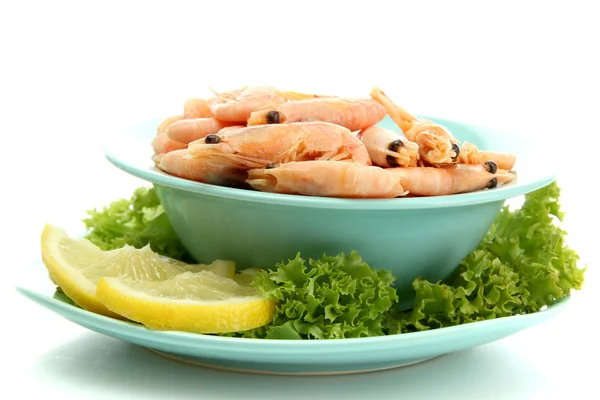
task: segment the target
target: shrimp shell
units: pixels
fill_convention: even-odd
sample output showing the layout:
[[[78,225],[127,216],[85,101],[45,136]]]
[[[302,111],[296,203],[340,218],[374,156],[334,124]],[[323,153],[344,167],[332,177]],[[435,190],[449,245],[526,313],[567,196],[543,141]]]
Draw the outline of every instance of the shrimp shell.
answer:
[[[173,140],[164,132],[157,135],[152,141],[152,146],[155,154],[157,155],[167,153],[176,150],[183,149],[187,148],[187,144],[179,142]]]
[[[386,170],[394,175],[409,194],[421,196],[438,196],[472,192],[484,189],[488,187],[492,188],[504,185],[509,183],[515,179],[515,175],[508,172],[499,170],[494,173],[490,173],[481,165],[457,164],[440,167],[386,168]]]
[[[323,122],[306,122],[272,125],[258,125],[229,131],[218,135],[219,141],[215,144],[208,144],[202,139],[189,144],[188,151],[191,156],[201,158],[209,157],[213,158],[219,157],[223,163],[244,169],[262,168],[273,163],[284,163],[294,161],[323,160],[346,161],[353,161],[362,165],[372,165],[367,150],[361,141],[346,128],[334,124]]]
[[[233,125],[233,123],[221,121],[214,118],[195,118],[191,119],[183,119],[172,124],[168,127],[167,132],[168,136],[173,140],[186,144],[205,137],[210,134],[215,134],[225,127]]]
[[[284,194],[294,194],[312,196],[351,198],[391,198],[405,195],[407,193],[397,179],[385,169],[373,166],[365,166],[350,162],[320,161],[305,161],[301,162],[292,162],[268,169],[253,169],[249,171],[247,183],[253,188],[260,191],[272,192]]]
[[[244,125],[234,125],[226,127],[225,127],[218,131],[217,134],[222,134],[229,131],[234,130],[241,129],[247,127]]]
[[[181,120],[185,118],[184,115],[174,115],[166,118],[158,125],[156,133],[157,135],[161,133],[166,132],[168,127],[174,123]]]
[[[248,120],[248,126],[272,123],[268,120],[277,112],[277,123],[304,122],[320,121],[332,123],[346,127],[352,131],[356,131],[373,126],[383,119],[387,113],[386,109],[378,101],[368,98],[353,98],[349,99],[337,98],[316,98],[312,99],[287,102],[272,108],[253,112]]]
[[[222,121],[226,121],[240,123],[246,123],[252,112],[267,108],[271,108],[287,101],[313,98],[317,95],[288,91],[281,91],[272,86],[249,86],[236,91],[232,93],[218,93],[213,91],[220,101],[214,103],[210,106],[212,111],[216,118]]]
[[[408,140],[407,138],[400,134],[391,130],[377,126],[373,126],[361,131],[358,135],[359,139],[364,143],[373,164],[384,168],[393,167],[416,167],[419,159],[419,148],[417,144]]]

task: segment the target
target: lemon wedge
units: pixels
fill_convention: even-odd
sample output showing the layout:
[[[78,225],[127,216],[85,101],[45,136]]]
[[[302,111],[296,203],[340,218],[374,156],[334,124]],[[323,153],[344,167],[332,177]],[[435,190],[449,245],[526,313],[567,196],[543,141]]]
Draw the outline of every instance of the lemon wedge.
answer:
[[[101,278],[97,288],[96,295],[108,309],[155,330],[172,330],[199,333],[218,333],[243,331],[263,326],[271,320],[276,303],[263,297],[249,284],[251,275],[246,273],[237,275],[235,279],[219,276],[209,271],[186,272],[162,281],[137,281],[115,278]]]
[[[209,271],[216,276],[229,279],[235,275],[235,262],[219,260],[210,265],[196,264],[188,264],[154,253],[149,246],[139,249],[129,246],[105,252],[86,239],[69,237],[63,229],[47,224],[44,228],[41,239],[42,260],[48,271],[51,280],[71,299],[77,304],[86,310],[114,318],[123,318],[118,314],[108,309],[96,296],[96,287],[102,277],[118,277],[124,279],[130,279],[148,281],[158,281],[168,279],[179,274],[190,271]]]

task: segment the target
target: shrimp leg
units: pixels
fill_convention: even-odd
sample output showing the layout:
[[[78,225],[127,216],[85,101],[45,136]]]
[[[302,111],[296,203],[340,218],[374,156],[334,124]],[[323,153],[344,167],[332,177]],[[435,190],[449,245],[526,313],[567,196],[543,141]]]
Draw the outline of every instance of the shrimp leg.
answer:
[[[417,144],[408,140],[406,137],[394,131],[377,126],[373,126],[361,131],[358,135],[359,139],[364,143],[373,164],[384,168],[391,167],[416,167],[419,159],[419,148]]]

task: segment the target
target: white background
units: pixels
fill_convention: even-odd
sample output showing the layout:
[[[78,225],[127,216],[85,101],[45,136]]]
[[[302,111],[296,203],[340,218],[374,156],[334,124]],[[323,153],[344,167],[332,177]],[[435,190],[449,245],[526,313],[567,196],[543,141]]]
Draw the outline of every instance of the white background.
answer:
[[[594,2],[468,1],[428,2],[341,1],[157,2],[152,5],[143,1],[55,2],[3,1],[0,6],[0,125],[2,132],[1,240],[3,277],[0,303],[2,307],[1,343],[2,391],[16,390],[14,399],[28,395],[60,399],[191,398],[297,398],[304,389],[316,398],[395,398],[510,399],[599,398],[597,380],[597,306],[598,302],[597,201],[591,191],[598,188],[597,177],[600,31]],[[553,159],[561,168],[560,182],[570,244],[590,266],[585,287],[568,311],[551,321],[502,340],[407,368],[365,375],[330,378],[292,378],[235,374],[190,367],[159,358],[141,349],[86,330],[26,300],[13,290],[18,269],[39,259],[39,236],[46,221],[79,231],[85,210],[128,195],[142,182],[114,168],[102,156],[102,141],[114,128],[145,118],[178,114],[186,97],[205,96],[208,85],[220,90],[264,82],[288,89],[361,96],[367,94],[372,85],[379,85],[411,112],[487,124],[498,128],[525,127],[529,139],[553,143]]]

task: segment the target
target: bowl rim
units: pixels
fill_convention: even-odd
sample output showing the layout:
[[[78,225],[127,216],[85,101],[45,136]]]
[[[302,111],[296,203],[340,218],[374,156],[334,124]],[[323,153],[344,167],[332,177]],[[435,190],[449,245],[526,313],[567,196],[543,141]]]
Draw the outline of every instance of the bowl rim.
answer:
[[[157,119],[148,119],[125,127],[105,143],[103,151],[106,158],[111,164],[129,174],[156,185],[177,189],[194,194],[252,203],[260,203],[290,207],[348,210],[408,210],[459,207],[500,201],[526,194],[552,183],[558,176],[558,166],[554,163],[544,163],[549,168],[539,169],[544,172],[535,180],[519,184],[518,178],[519,170],[516,170],[517,176],[516,183],[489,190],[487,189],[475,192],[440,196],[381,199],[360,199],[336,198],[270,193],[215,185],[189,180],[170,175],[153,166],[150,140],[147,147],[136,146],[136,152],[139,148],[148,153],[147,165],[139,165],[119,155],[123,151],[122,139],[124,134],[130,139],[138,141],[131,134],[142,127],[151,124],[158,125],[162,118]],[[516,135],[477,124],[473,124],[457,120],[428,116],[421,117],[436,121],[441,124],[457,124],[483,132],[494,132],[519,143],[521,149],[530,150],[527,154],[533,156],[544,152],[533,151],[534,146]],[[155,130],[147,134],[155,135]]]

